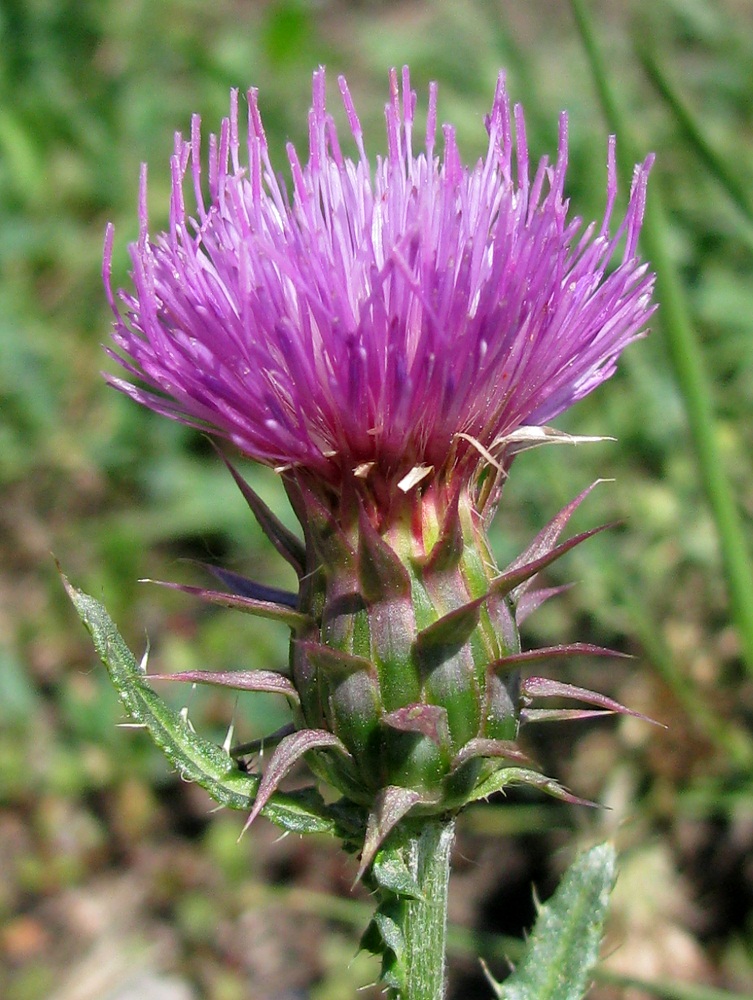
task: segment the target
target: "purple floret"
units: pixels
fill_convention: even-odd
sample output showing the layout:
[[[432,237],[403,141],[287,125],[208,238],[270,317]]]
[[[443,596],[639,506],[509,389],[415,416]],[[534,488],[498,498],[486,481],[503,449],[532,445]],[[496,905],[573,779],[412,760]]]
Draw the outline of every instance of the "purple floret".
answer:
[[[652,306],[653,276],[635,254],[652,156],[636,167],[626,215],[610,233],[617,186],[613,138],[609,141],[606,207],[602,221],[586,227],[569,213],[564,187],[567,164],[567,117],[562,114],[555,164],[543,157],[531,180],[524,120],[520,105],[511,110],[501,74],[487,124],[488,152],[472,169],[462,165],[452,126],[443,126],[443,153],[436,155],[436,85],[431,85],[424,150],[413,154],[415,97],[405,68],[401,87],[393,70],[386,115],[388,154],[371,165],[364,149],[361,127],[344,78],[338,84],[357,151],[356,160],[342,156],[333,119],[326,109],[324,70],[314,73],[308,162],[302,165],[292,145],[287,147],[292,183],[288,194],[272,169],[255,90],[249,90],[247,144],[242,155],[236,90],[218,136],[209,136],[208,175],[203,177],[199,117],[193,118],[190,141],[175,135],[169,231],[150,239],[146,206],[146,172],[141,173],[140,239],[130,247],[134,291],[113,294],[111,282],[112,227],[107,231],[104,270],[109,299],[115,314],[113,355],[139,385],[111,376],[110,383],[155,411],[225,436],[248,456],[275,467],[298,467],[335,484],[352,471],[395,482],[416,467],[442,471],[504,452],[504,438],[519,427],[545,424],[612,375],[621,351],[644,331]],[[197,206],[186,212],[187,191]]]

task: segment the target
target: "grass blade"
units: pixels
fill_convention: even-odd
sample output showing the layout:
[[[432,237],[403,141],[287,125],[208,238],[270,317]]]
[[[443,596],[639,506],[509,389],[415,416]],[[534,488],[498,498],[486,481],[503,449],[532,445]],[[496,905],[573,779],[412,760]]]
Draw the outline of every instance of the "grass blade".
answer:
[[[673,115],[685,140],[710,173],[723,188],[732,202],[747,220],[753,224],[753,206],[747,189],[708,140],[703,129],[665,73],[657,60],[655,53],[643,35],[636,35],[636,50],[648,78]]]
[[[648,199],[641,243],[657,274],[657,297],[661,305],[661,320],[676,378],[684,400],[688,422],[698,461],[700,477],[714,518],[732,610],[742,649],[742,656],[749,673],[753,676],[753,568],[740,515],[723,462],[717,433],[711,390],[705,373],[706,367],[701,348],[690,317],[680,278],[669,251],[667,236],[668,227],[659,187],[654,178],[651,194]],[[585,0],[569,0],[608,124],[622,138],[618,148],[622,170],[632,169],[634,155],[629,131],[610,84],[608,71],[597,41]]]

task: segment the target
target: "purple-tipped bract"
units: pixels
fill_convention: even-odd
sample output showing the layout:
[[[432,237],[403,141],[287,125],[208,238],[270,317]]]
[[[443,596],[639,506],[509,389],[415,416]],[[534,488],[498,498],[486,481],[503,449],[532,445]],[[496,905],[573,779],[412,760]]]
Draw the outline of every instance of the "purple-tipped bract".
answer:
[[[569,215],[564,190],[567,161],[567,118],[562,114],[556,162],[543,158],[531,172],[522,108],[510,107],[502,75],[487,122],[488,151],[473,168],[463,166],[452,126],[444,125],[441,155],[436,149],[437,87],[431,86],[424,149],[414,153],[415,96],[404,68],[401,88],[393,70],[386,110],[388,154],[370,163],[345,79],[339,83],[357,158],[343,156],[332,116],[326,111],[324,70],[314,73],[308,162],[302,165],[292,144],[287,147],[292,182],[288,193],[270,163],[255,90],[249,90],[247,148],[242,148],[237,91],[232,94],[230,115],[202,151],[198,116],[193,120],[190,141],[176,135],[169,232],[149,237],[146,203],[146,173],[142,174],[139,241],[131,246],[135,292],[113,294],[110,281],[112,229],[106,239],[105,277],[115,318],[115,357],[140,384],[110,377],[110,383],[160,413],[218,432],[250,457],[273,466],[298,467],[336,485],[350,474],[376,478],[389,487],[453,468],[479,465],[484,452],[504,460],[506,436],[521,426],[545,424],[610,376],[624,347],[640,335],[651,312],[653,277],[635,255],[651,158],[636,168],[625,217],[611,225],[617,186],[613,139],[609,146],[604,219],[585,228]]]

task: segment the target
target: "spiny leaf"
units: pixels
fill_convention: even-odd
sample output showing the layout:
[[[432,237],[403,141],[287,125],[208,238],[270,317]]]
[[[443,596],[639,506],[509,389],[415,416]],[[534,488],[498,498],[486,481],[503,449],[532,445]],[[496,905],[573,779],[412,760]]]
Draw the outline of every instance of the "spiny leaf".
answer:
[[[378,851],[372,865],[371,876],[380,888],[402,897],[419,900],[423,898],[415,878],[403,859],[401,851],[387,847]]]
[[[259,776],[246,774],[225,750],[195,733],[185,718],[166,704],[149,685],[145,674],[126,645],[105,608],[90,596],[73,587],[63,575],[63,583],[83,623],[92,637],[95,648],[108,672],[124,707],[134,721],[145,728],[183,778],[201,785],[218,803],[232,808],[245,810],[251,808],[257,795],[260,781]],[[291,832],[335,832],[335,823],[318,794],[311,789],[292,794],[279,794],[265,804],[264,815],[277,825]]]
[[[373,919],[384,943],[394,954],[399,966],[403,964],[401,960],[405,947],[405,942],[401,924],[401,904],[395,900],[391,900],[380,905],[375,912]]]
[[[616,876],[616,859],[614,847],[607,843],[595,847],[580,856],[567,871],[554,895],[540,910],[523,958],[514,973],[502,985],[492,981],[498,1000],[582,1000],[589,987],[592,970],[597,962],[609,898]]]
[[[384,903],[371,919],[360,940],[359,949],[367,951],[382,958],[380,977],[380,984],[393,992],[389,995],[402,996],[405,986],[405,967],[404,962],[398,960],[395,953],[387,943],[383,934],[383,930],[388,937],[392,937],[402,951],[403,940],[402,935],[394,919],[388,923],[388,914],[384,912]],[[381,914],[378,921],[377,914]]]

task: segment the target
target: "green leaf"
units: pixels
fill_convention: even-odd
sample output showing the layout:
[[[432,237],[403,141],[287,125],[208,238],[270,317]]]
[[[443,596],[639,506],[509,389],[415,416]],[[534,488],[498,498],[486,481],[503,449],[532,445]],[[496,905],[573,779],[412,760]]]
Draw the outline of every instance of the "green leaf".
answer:
[[[149,685],[147,676],[125,643],[105,608],[94,599],[72,586],[63,575],[64,585],[83,623],[91,635],[96,649],[109,674],[124,707],[135,723],[146,729],[184,779],[195,782],[205,789],[215,801],[231,808],[249,811],[253,807],[261,777],[243,772],[227,751],[197,734],[184,716],[170,708]],[[275,793],[261,811],[269,820],[287,831],[299,833],[335,832],[336,822],[314,789],[306,789],[291,794]]]
[[[400,961],[405,949],[405,940],[402,927],[403,916],[401,904],[395,900],[388,900],[380,905],[375,912],[373,919],[385,944]]]
[[[397,849],[384,848],[377,852],[371,869],[371,873],[378,886],[398,896],[411,899],[422,900],[422,894],[415,878],[403,859],[402,852]]]
[[[609,897],[615,880],[616,857],[613,845],[606,843],[593,848],[576,859],[566,873],[553,897],[541,908],[522,961],[515,972],[502,984],[493,983],[498,1000],[582,1000],[590,984],[591,973],[597,961]]]

